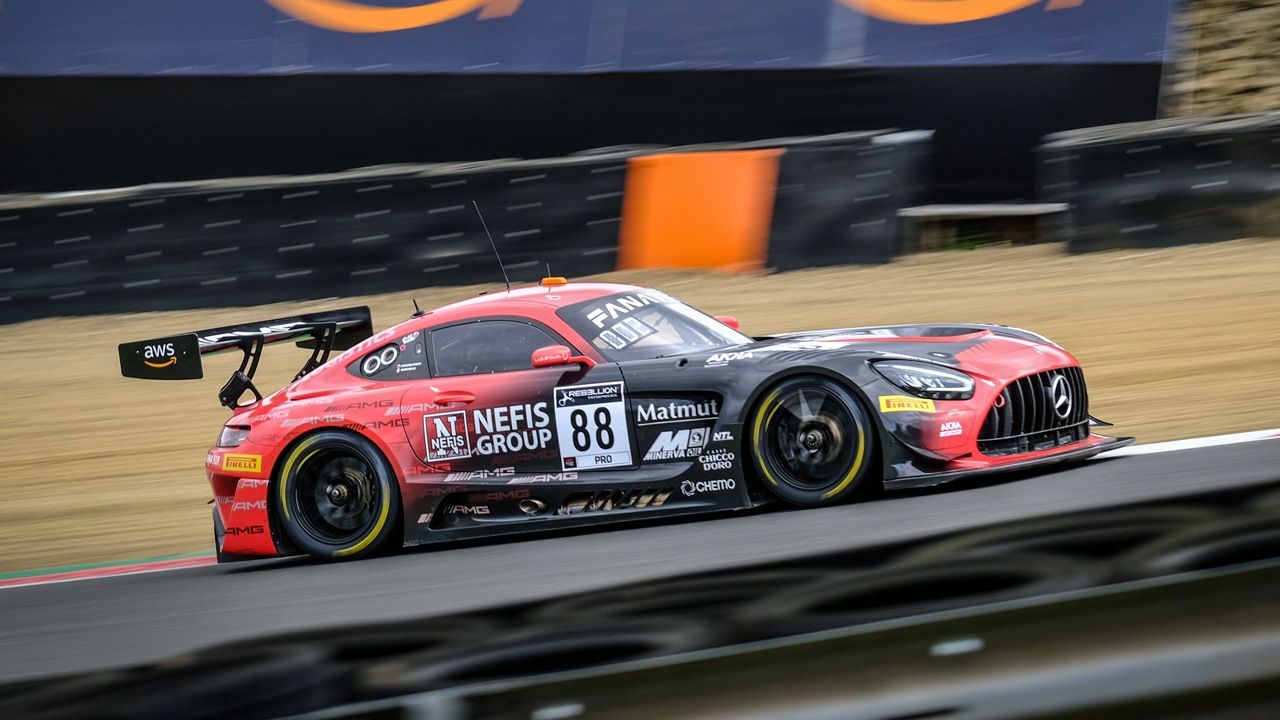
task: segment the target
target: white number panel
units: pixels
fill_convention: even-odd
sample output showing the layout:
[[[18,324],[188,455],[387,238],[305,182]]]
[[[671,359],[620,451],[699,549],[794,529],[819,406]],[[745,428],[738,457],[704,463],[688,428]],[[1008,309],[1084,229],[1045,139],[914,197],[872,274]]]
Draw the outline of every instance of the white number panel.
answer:
[[[554,389],[556,431],[563,470],[580,470],[609,467],[626,467],[632,464],[631,444],[629,435],[623,381],[597,384],[560,387]]]

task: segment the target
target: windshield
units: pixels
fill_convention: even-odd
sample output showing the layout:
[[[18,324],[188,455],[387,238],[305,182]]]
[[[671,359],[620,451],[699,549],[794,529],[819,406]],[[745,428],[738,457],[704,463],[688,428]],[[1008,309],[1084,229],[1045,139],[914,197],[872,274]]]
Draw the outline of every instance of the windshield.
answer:
[[[654,290],[637,290],[603,297],[569,306],[557,311],[560,317],[610,361],[650,359],[662,356],[707,351],[751,342],[750,338],[665,294]]]

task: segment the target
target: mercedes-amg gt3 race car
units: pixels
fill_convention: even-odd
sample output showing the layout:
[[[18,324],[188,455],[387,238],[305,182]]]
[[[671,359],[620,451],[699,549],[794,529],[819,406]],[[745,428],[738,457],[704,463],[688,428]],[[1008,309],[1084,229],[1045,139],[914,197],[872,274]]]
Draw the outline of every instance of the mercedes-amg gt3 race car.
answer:
[[[123,375],[143,379],[202,378],[201,354],[239,348],[244,359],[218,396],[232,412],[205,464],[215,498],[215,536],[220,560],[304,553],[331,559],[359,558],[390,547],[653,517],[750,508],[772,500],[809,507],[837,504],[892,488],[919,487],[975,475],[1082,459],[1132,441],[1093,434],[1084,377],[1076,358],[1046,338],[1024,330],[981,324],[909,325],[830,330],[751,338],[732,317],[712,318],[655,289],[547,278],[537,286],[492,293],[423,313],[374,335],[367,307],[220,328],[119,346]],[[264,397],[251,381],[265,344],[297,339],[313,352],[291,385]]]

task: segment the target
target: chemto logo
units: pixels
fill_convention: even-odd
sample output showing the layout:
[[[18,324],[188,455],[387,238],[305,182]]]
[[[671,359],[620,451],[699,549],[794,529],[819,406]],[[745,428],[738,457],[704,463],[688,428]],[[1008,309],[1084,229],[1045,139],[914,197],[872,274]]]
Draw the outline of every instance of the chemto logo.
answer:
[[[484,20],[509,16],[518,10],[524,0],[439,0],[407,6],[389,6],[343,0],[265,0],[282,12],[313,25],[335,31],[351,33],[376,33],[397,31],[439,24],[478,11],[477,19]]]
[[[1044,0],[839,0],[844,4],[858,11],[879,19],[906,24],[933,25],[962,23],[985,19],[1008,14],[1040,3]],[[1048,0],[1045,9],[1049,11],[1077,7],[1085,0]]]

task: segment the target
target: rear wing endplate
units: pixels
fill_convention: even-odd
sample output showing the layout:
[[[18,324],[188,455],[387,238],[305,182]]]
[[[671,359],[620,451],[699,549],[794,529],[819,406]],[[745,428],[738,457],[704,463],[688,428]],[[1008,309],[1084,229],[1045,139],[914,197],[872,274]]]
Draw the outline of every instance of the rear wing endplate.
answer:
[[[327,362],[331,350],[347,350],[372,335],[372,318],[368,307],[355,307],[201,330],[174,336],[120,344],[118,348],[122,376],[150,380],[176,380],[199,379],[203,377],[202,355],[237,348],[244,352],[241,365],[218,394],[221,404],[234,409],[245,391],[251,391],[259,401],[263,397],[251,383],[266,344],[305,338],[295,344],[313,352],[294,379],[300,378]]]

